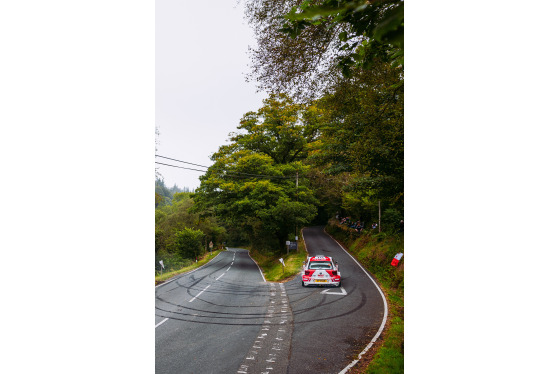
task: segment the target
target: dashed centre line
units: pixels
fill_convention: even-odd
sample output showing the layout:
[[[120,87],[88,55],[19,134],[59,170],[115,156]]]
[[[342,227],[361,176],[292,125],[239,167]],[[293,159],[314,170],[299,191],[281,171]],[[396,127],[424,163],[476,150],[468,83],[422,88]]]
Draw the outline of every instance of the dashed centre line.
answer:
[[[155,329],[156,328],[161,325],[169,319],[170,318],[166,318],[160,322],[159,323],[155,325]]]
[[[210,287],[210,284],[208,285],[203,289],[205,290],[200,291],[196,296],[192,298],[189,302],[191,302],[197,298],[205,291]]]
[[[198,298],[201,294],[209,288],[211,284],[209,284],[201,291],[189,301],[189,303],[193,301]],[[219,277],[215,279],[218,280],[223,276],[230,270],[232,265],[234,264],[235,254],[234,252],[233,259],[233,260],[227,270],[219,276]]]

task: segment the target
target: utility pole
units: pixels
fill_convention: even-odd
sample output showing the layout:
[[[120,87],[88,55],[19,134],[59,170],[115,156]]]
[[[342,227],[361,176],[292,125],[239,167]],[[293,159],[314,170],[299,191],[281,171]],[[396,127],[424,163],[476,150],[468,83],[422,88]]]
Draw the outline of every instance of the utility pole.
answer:
[[[299,202],[298,185],[299,175],[299,171],[296,171],[296,202]],[[297,224],[296,222],[295,229],[295,239],[297,243],[298,235]]]
[[[378,200],[378,206],[379,208],[378,213],[379,217],[378,228],[379,232],[381,232],[381,207],[380,200]]]

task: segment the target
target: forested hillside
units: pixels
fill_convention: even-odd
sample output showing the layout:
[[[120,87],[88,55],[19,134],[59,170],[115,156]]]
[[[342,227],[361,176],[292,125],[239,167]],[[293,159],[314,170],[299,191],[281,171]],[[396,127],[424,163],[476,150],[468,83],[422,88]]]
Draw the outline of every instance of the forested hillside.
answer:
[[[164,180],[156,177],[155,186],[155,192],[156,196],[155,205],[156,208],[163,205],[170,205],[172,201],[174,194],[180,192],[194,192],[194,190],[192,191],[187,187],[180,188],[175,184],[173,187],[169,188],[166,186]]]
[[[163,260],[167,270],[176,270],[188,265],[204,254],[209,247],[209,242],[222,243],[226,237],[226,229],[221,226],[217,217],[210,215],[206,215],[204,211],[194,211],[194,192],[183,192],[176,186],[170,189],[166,187],[163,180],[156,180],[156,189],[155,230],[155,266],[157,270],[161,268],[159,261]]]

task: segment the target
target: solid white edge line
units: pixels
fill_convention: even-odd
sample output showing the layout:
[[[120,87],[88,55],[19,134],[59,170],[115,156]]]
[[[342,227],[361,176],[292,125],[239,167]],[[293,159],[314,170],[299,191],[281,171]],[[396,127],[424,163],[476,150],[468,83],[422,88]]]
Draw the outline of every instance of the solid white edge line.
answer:
[[[303,227],[301,230],[300,228],[300,232],[304,243],[306,254],[307,252],[306,259],[306,261],[308,256],[309,258],[309,253],[307,249],[303,232]],[[302,276],[303,278],[303,274],[304,270],[302,266],[302,269],[300,273]]]
[[[309,251],[308,253],[307,247],[305,241],[304,235],[303,233],[303,229],[300,230],[302,236],[303,242],[304,240],[305,251],[307,252],[307,256],[309,256]]]
[[[159,323],[155,325],[155,329],[156,328],[168,320],[170,318],[166,318],[160,322]]]
[[[343,250],[343,251],[349,255],[371,280],[378,290],[382,297],[384,305],[384,315],[381,326],[376,334],[370,342],[358,356],[358,358],[350,363],[350,364],[337,374],[342,374],[346,373],[349,369],[353,367],[371,347],[383,331],[387,318],[388,311],[387,304],[385,297],[380,287],[370,275],[354,257],[334,238],[323,229],[323,231],[333,239]]]
[[[254,259],[252,259],[252,257],[250,255],[249,251],[247,251],[249,257],[255,264],[259,270],[260,273],[262,277],[264,282],[266,283],[266,280],[263,274],[261,269]]]
[[[157,288],[171,282],[198,270],[199,270],[207,266],[208,265],[221,255],[224,252],[220,252],[219,254],[207,263],[204,265],[198,268],[192,270],[186,273],[179,274],[160,284],[155,286],[155,288]]]

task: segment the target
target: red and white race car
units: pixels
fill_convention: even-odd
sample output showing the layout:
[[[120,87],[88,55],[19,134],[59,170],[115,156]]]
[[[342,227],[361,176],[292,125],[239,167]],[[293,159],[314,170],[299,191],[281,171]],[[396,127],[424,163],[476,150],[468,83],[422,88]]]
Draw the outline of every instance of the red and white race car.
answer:
[[[332,257],[324,256],[314,256],[307,258],[303,265],[302,280],[302,286],[315,285],[332,285],[340,288],[342,282],[340,273],[338,269],[338,264],[334,262]]]

